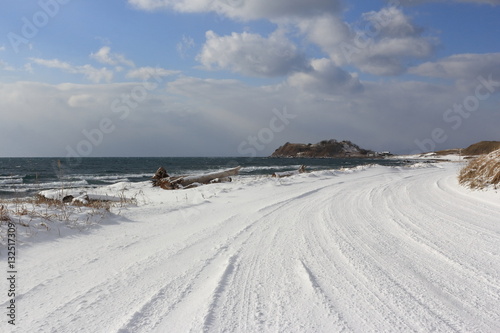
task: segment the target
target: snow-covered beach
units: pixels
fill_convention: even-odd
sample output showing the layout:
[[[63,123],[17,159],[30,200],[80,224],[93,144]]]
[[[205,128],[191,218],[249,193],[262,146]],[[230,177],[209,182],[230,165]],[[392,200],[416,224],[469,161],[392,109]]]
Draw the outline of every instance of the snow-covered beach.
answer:
[[[62,227],[23,238],[17,249],[16,327],[10,326],[4,313],[0,328],[2,332],[261,332],[430,332],[499,332],[500,326],[500,191],[472,191],[457,184],[458,163],[423,163],[407,167],[362,166],[340,171],[317,171],[280,179],[265,177],[238,177],[231,183],[212,184],[186,190],[168,191],[151,187],[149,182],[123,183],[101,188],[102,194],[137,198],[137,204],[112,209],[99,224],[80,231]],[[5,277],[0,285],[2,293],[9,288]],[[2,297],[0,304],[5,313],[9,303]],[[2,262],[7,265],[7,254],[2,250]]]

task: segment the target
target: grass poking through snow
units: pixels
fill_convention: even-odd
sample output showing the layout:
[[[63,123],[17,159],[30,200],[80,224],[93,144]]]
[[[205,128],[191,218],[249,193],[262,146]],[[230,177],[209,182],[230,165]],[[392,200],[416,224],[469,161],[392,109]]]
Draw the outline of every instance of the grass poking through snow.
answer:
[[[77,202],[73,203],[64,203],[60,200],[48,199],[42,196],[38,195],[30,198],[12,199],[0,200],[0,243],[5,243],[8,223],[15,224],[18,235],[18,238],[24,239],[44,231],[48,232],[54,231],[61,236],[61,229],[74,229],[81,231],[88,229],[91,226],[98,224],[107,217],[113,214],[111,210],[115,208],[114,212],[119,214],[121,209],[129,205],[133,205],[137,204],[137,198],[127,198],[121,194],[118,201],[91,200],[86,203]]]
[[[500,148],[486,155],[483,155],[469,162],[464,168],[460,170],[459,179],[460,184],[467,186],[474,189],[482,189],[486,187],[493,186],[496,190],[500,183]]]

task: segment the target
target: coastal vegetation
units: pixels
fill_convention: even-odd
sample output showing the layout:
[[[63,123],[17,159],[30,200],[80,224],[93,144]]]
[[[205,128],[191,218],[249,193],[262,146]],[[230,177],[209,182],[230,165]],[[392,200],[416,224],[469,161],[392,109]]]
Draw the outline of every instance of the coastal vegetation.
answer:
[[[467,186],[474,189],[483,189],[490,186],[496,189],[500,183],[500,148],[488,154],[482,155],[470,161],[465,167],[460,170],[459,179],[460,184]]]

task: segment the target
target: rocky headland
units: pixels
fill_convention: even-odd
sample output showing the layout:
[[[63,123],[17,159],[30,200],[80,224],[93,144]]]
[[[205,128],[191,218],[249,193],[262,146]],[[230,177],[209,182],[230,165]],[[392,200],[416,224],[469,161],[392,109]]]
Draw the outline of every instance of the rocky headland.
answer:
[[[361,148],[357,145],[348,140],[340,141],[332,139],[330,140],[324,140],[315,144],[292,143],[288,142],[274,151],[271,157],[284,158],[302,157],[321,158],[344,158],[349,157],[358,158],[373,157],[380,156],[380,153],[376,153],[373,151]]]

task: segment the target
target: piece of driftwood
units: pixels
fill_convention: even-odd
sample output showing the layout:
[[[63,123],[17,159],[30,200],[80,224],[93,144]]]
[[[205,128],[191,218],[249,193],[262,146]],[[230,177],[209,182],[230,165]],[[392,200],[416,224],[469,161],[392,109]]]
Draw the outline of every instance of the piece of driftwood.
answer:
[[[274,177],[279,178],[291,176],[306,172],[305,167],[306,169],[305,165],[301,165],[299,169],[298,170],[282,172],[276,172],[271,176]]]
[[[184,176],[168,177],[158,180],[153,186],[158,186],[164,189],[176,189],[196,187],[199,184],[207,184],[217,182],[231,181],[230,176],[238,175],[241,168],[240,166],[234,168],[225,170],[223,171],[210,173],[199,175]]]
[[[156,172],[152,179],[153,186],[159,186],[159,181],[170,176],[168,174],[164,167],[160,167]]]

